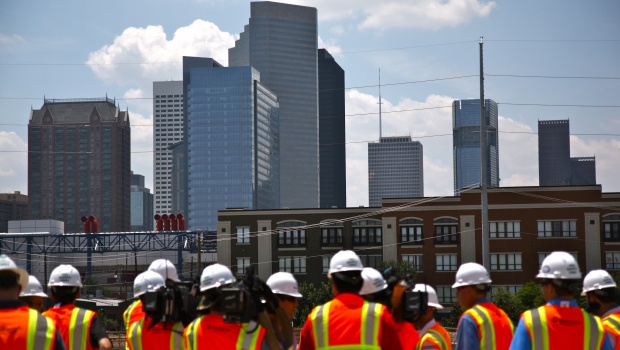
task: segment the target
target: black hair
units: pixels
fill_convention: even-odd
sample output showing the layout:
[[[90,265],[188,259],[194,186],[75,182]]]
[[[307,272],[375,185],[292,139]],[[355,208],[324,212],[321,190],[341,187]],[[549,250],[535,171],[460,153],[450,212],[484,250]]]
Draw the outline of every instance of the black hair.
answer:
[[[12,271],[6,270],[8,271],[0,271],[0,289],[2,289],[6,290],[16,288],[19,284],[20,275]]]
[[[339,293],[353,293],[357,294],[363,286],[363,280],[361,276],[361,271],[345,271],[341,272],[336,272],[331,274],[331,278]]]
[[[572,280],[574,279],[567,280],[563,280],[555,279],[551,281],[555,289],[555,292],[558,297],[565,297],[574,296],[578,289],[581,282],[580,280]]]
[[[77,295],[79,291],[79,287],[70,286],[62,287],[52,287],[51,290],[53,300],[57,303],[64,305],[70,304],[74,303],[77,298]]]
[[[591,293],[595,295],[602,303],[606,303],[617,302],[618,300],[618,295],[617,290],[614,286],[610,288],[606,288],[589,292],[587,293]]]

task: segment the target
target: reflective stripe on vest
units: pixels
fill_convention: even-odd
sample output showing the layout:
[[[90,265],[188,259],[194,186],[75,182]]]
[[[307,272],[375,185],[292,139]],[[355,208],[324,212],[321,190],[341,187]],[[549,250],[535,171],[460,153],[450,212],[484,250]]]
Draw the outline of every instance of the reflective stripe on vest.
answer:
[[[127,334],[127,342],[132,350],[142,350],[142,343],[141,339],[142,335],[142,327],[144,323],[144,318],[141,321],[135,322],[131,325]]]
[[[530,310],[524,313],[524,321],[531,333],[532,349],[549,349],[549,338],[545,306]],[[583,322],[584,326],[583,337],[583,349],[600,349],[603,341],[604,332],[600,320],[581,309],[583,316]]]
[[[178,349],[183,349],[183,334],[184,328],[181,322],[176,322],[173,326],[171,330],[170,344],[170,348],[171,350]]]
[[[130,328],[129,327],[129,325],[130,317],[131,315],[138,303],[137,301],[134,301],[125,311],[123,314],[123,319],[126,329]]]
[[[52,320],[42,315],[37,310],[29,309],[28,327],[27,350],[51,349],[52,345],[52,340],[55,334],[55,328]]]
[[[248,323],[244,323],[242,326],[237,340],[236,347],[237,350],[253,350],[257,349],[257,342],[260,332],[255,321],[251,321]],[[248,333],[248,330],[253,330],[252,332]]]
[[[607,316],[603,321],[604,325],[608,326],[608,328],[611,328],[614,333],[615,337],[616,336],[620,335],[620,317],[614,314]]]
[[[480,334],[480,349],[485,349],[493,347],[494,342],[495,338],[495,331],[493,322],[491,317],[486,309],[479,305],[477,305],[471,308],[465,312],[473,317],[478,326]]]
[[[329,310],[331,302],[322,305],[314,309],[311,315],[314,339],[316,350],[323,349],[335,349],[339,348],[346,349],[380,349],[379,342],[379,329],[382,311],[381,304],[364,301],[362,308],[360,338],[360,345],[355,344],[332,346],[329,345]]]
[[[446,341],[440,333],[432,329],[429,329],[422,337],[419,342],[417,348],[416,346],[416,350],[421,350],[423,349],[423,345],[426,341],[430,342],[438,347],[442,350],[447,350],[448,348]]]
[[[71,319],[69,327],[69,342],[67,350],[83,350],[88,348],[89,337],[90,333],[90,323],[95,314],[94,312],[86,309],[78,308],[74,308],[71,315]]]
[[[194,321],[187,327],[185,335],[185,338],[187,342],[186,346],[187,346],[188,350],[196,349],[197,343],[197,329],[199,325],[203,318],[204,317],[200,317]]]

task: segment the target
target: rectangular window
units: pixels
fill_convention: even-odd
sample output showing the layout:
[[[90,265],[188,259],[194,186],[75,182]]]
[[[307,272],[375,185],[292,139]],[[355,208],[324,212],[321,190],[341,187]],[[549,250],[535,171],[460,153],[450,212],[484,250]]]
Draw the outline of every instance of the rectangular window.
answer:
[[[436,257],[436,270],[439,271],[456,271],[457,269],[457,254],[437,254]]]
[[[620,252],[607,252],[605,253],[606,265],[606,269],[615,270],[620,269]]]
[[[362,262],[363,266],[368,267],[377,268],[382,262],[382,256],[380,255],[359,255],[360,259]]]
[[[562,221],[556,220],[558,221],[538,221],[538,237],[577,237],[576,220],[566,220]]]
[[[279,257],[279,271],[283,272],[287,272],[297,274],[306,274],[306,257]]]
[[[423,271],[423,255],[421,254],[403,254],[402,257],[402,261],[411,263],[416,269],[418,271]]]
[[[401,236],[402,244],[417,244],[421,245],[423,243],[422,238],[422,225],[418,226],[401,226]]]
[[[240,275],[245,275],[246,273],[247,268],[250,266],[250,258],[248,257],[238,257],[237,260],[237,274]]]
[[[457,225],[435,225],[435,244],[455,244],[458,242]]]
[[[522,257],[521,253],[508,253],[504,254],[490,254],[490,266],[492,271],[513,270],[522,270]]]
[[[305,246],[306,240],[305,229],[281,229],[278,233],[278,242],[279,246]]]
[[[382,229],[379,227],[360,227],[358,228],[354,228],[353,233],[354,245],[382,245]]]
[[[489,234],[490,238],[520,238],[520,221],[499,221],[497,222],[489,222]]]
[[[491,294],[495,293],[499,289],[504,289],[508,291],[513,294],[515,294],[523,287],[520,285],[495,285],[491,287]]]
[[[322,228],[322,246],[341,246],[343,243],[343,228]]]
[[[236,230],[237,244],[249,244],[250,242],[250,228],[248,227],[237,227]]]
[[[331,256],[324,256],[323,255],[322,260],[323,273],[325,273],[327,274],[329,270],[330,260],[331,260]]]
[[[451,286],[437,286],[436,289],[439,303],[442,304],[447,304],[458,301],[456,300],[455,290],[452,289]]]

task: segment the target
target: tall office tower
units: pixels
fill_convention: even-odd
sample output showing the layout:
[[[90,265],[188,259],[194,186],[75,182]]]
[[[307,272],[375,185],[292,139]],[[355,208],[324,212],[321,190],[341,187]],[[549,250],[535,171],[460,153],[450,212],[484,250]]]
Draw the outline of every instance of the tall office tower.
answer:
[[[326,49],[318,49],[319,92],[319,124],[320,166],[320,203],[322,208],[329,208],[333,206],[346,207],[346,164],[345,129],[345,112],[344,71]]]
[[[424,197],[423,160],[423,145],[418,141],[412,141],[411,136],[400,136],[398,137],[381,137],[379,142],[369,143],[368,148],[369,206],[378,207],[382,205],[382,198]]]
[[[132,171],[131,176],[131,231],[153,231],[154,220],[153,203],[153,194],[150,193],[150,189],[146,188],[145,187],[144,175],[134,174]]]
[[[569,120],[538,120],[539,184],[541,186],[557,186],[580,185],[587,185],[596,184],[595,167],[595,161],[594,157],[586,157],[570,158],[570,130]]]
[[[15,220],[28,220],[28,196],[20,193],[20,191],[16,191],[12,193],[0,193],[0,233],[8,233],[8,221]]]
[[[53,219],[65,222],[65,232],[83,232],[83,224],[79,218],[91,215],[97,217],[100,232],[121,232],[130,230],[130,124],[128,112],[122,111],[115,105],[115,101],[106,97],[87,99],[46,99],[40,110],[32,110],[28,130],[29,134],[28,173],[29,210],[31,219]]]
[[[251,18],[233,47],[229,49],[229,66],[252,66],[261,73],[261,83],[268,87],[278,96],[280,103],[281,203],[282,207],[299,208],[317,208],[320,204],[318,108],[317,27],[317,12],[315,8],[271,2],[251,2]]]
[[[280,194],[279,190],[280,178],[279,162],[278,103],[277,96],[260,83],[260,73],[252,67],[219,67],[213,63],[212,67],[194,67],[189,69],[189,77],[187,87],[186,132],[188,192],[188,224],[191,229],[214,230],[217,226],[217,211],[232,207],[242,207],[252,209],[266,209],[279,208]]]
[[[187,178],[186,173],[188,169],[186,160],[187,154],[185,145],[185,141],[180,141],[167,147],[171,152],[172,162],[172,166],[170,179],[171,183],[171,193],[172,197],[171,204],[171,213],[187,213],[187,194],[188,196],[187,187]]]
[[[480,99],[471,99],[467,100],[455,100],[452,105],[453,145],[454,190],[457,195],[461,189],[474,185],[480,186],[481,178],[480,129]],[[487,146],[486,150],[487,158],[487,187],[499,187],[499,181],[498,120],[498,109],[496,101],[485,99],[485,121],[487,129]]]
[[[172,160],[172,153],[168,147],[183,140],[183,81],[162,81],[158,82],[153,82],[153,136],[153,167],[154,201],[154,212],[161,215],[173,213],[172,208],[172,186],[171,182]]]

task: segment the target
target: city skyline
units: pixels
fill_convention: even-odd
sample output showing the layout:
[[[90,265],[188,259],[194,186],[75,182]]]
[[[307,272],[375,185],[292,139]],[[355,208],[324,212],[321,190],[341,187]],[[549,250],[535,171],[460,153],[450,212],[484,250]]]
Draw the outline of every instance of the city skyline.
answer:
[[[571,119],[571,149],[574,154],[595,155],[597,180],[606,192],[620,191],[615,172],[620,166],[620,120],[614,92],[619,90],[620,65],[619,24],[611,14],[620,12],[620,3],[545,2],[525,1],[517,3],[470,2],[463,11],[454,11],[452,3],[441,4],[436,11],[428,7],[436,1],[417,1],[418,7],[406,1],[394,1],[399,12],[407,16],[406,20],[373,2],[362,0],[354,3],[285,1],[289,3],[317,6],[319,47],[326,47],[346,72],[347,206],[367,205],[367,143],[378,140],[377,70],[381,67],[383,122],[384,136],[408,134],[424,143],[425,196],[453,194],[450,104],[455,99],[478,98],[478,44],[480,36],[484,36],[485,90],[500,105],[501,186],[538,185],[538,171],[536,123],[542,119]],[[122,108],[130,111],[132,126],[132,170],[145,175],[148,188],[152,188],[153,120],[152,81],[181,80],[181,55],[213,57],[227,64],[227,53],[250,16],[248,1],[235,1],[228,3],[183,3],[172,17],[158,6],[139,1],[129,4],[127,13],[118,14],[114,23],[92,26],[81,13],[92,13],[94,5],[72,1],[61,7],[25,2],[3,4],[0,13],[0,74],[4,77],[0,84],[0,166],[1,192],[26,191],[27,157],[27,129],[29,109],[41,107],[43,97],[66,98],[114,95]],[[75,14],[62,23],[50,20],[68,12]]]

